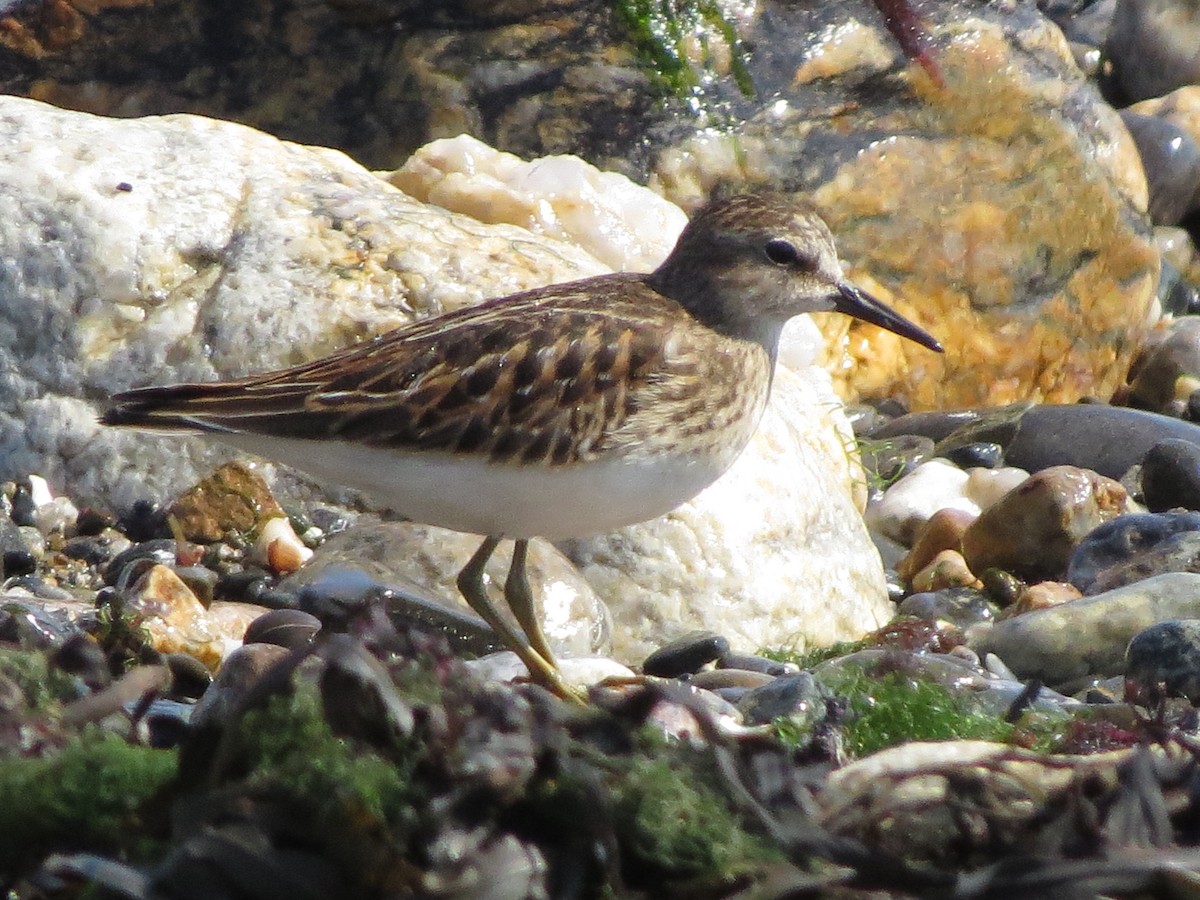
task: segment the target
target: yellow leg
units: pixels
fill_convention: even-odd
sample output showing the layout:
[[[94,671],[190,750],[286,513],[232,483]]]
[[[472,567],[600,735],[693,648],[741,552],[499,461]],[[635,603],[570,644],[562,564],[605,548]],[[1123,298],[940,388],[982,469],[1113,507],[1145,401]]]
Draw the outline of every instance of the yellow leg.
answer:
[[[489,597],[483,579],[484,570],[501,539],[490,535],[483,542],[459,574],[457,580],[457,586],[472,609],[484,619],[496,632],[504,643],[515,652],[526,666],[534,680],[564,699],[579,701],[579,695],[573,691],[563,682],[555,664],[547,659],[539,652],[502,617]],[[524,581],[523,561],[525,555],[521,553],[522,569],[519,578]],[[541,636],[541,630],[539,625],[536,632]],[[508,581],[512,581],[512,569]],[[526,581],[525,588],[528,594],[528,585]],[[514,553],[514,564],[518,558]]]
[[[515,540],[511,565],[504,588],[505,598],[517,621],[533,649],[557,670],[557,663],[541,625],[540,620],[535,613],[533,596],[526,573],[528,539]]]

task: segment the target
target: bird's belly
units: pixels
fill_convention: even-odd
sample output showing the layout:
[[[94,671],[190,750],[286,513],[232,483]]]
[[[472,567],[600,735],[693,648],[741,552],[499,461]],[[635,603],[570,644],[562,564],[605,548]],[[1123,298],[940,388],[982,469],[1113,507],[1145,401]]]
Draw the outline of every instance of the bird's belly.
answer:
[[[542,537],[553,539],[580,537],[604,532],[662,515],[699,493],[722,473],[729,460],[717,460],[705,455],[670,455],[654,459],[631,457],[587,462],[549,468],[490,463],[483,459],[385,450],[354,444],[240,434],[219,436],[220,440],[245,451],[294,466],[316,478],[360,490],[379,503],[412,520],[460,531],[517,538]]]

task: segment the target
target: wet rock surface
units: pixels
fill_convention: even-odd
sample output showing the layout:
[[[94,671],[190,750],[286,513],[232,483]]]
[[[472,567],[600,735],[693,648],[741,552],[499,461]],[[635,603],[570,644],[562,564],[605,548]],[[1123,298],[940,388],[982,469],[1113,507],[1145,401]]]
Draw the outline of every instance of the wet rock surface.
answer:
[[[1165,696],[1184,697],[1195,706],[1200,699],[1200,619],[1176,619],[1157,623],[1133,636],[1126,651],[1125,685],[1127,699],[1147,705],[1160,704]]]
[[[1000,568],[1020,576],[1051,577],[1065,569],[1072,553],[1080,541],[1097,526],[1118,516],[1126,510],[1126,490],[1118,483],[1088,470],[1064,466],[1045,469],[1033,475],[986,509],[965,530],[962,536],[963,555],[969,567],[978,573],[990,568]]]
[[[1099,527],[1085,537],[1073,553],[1067,571],[1067,579],[1086,593],[1095,593],[1094,587],[1101,582],[1111,579],[1149,554],[1157,554],[1161,548],[1175,547],[1183,551],[1200,531],[1200,514],[1189,512],[1174,512],[1149,515],[1132,515],[1120,517]],[[1172,542],[1183,541],[1182,546]]]
[[[1021,678],[1034,678],[1054,686],[1091,675],[1107,676],[1124,673],[1126,647],[1137,633],[1162,620],[1200,617],[1200,573],[1167,573],[1082,599],[1002,621],[981,632],[970,644],[977,653],[995,653]]]

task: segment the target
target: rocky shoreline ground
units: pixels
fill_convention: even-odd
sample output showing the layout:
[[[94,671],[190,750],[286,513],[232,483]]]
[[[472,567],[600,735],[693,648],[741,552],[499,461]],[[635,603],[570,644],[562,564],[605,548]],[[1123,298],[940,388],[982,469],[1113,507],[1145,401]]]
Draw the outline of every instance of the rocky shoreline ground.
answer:
[[[1199,591],[1185,540],[1198,529],[1195,512],[1144,512],[1146,463],[1120,482],[1072,465],[1036,467],[1033,477],[1002,465],[1004,444],[942,438],[942,450],[895,436],[904,418],[885,423],[861,411],[877,435],[872,476],[896,479],[867,509],[885,556],[902,536],[914,549],[895,561],[897,619],[860,642],[805,656],[750,657],[714,632],[690,633],[628,668],[593,657],[564,659],[567,675],[594,684],[589,711],[574,711],[538,689],[490,682],[516,672],[479,621],[446,605],[416,581],[354,567],[355,547],[322,555],[340,537],[364,528],[381,545],[408,526],[322,505],[280,505],[256,472],[233,463],[161,507],[147,500],[115,515],[53,496],[39,478],[5,486],[1,533],[6,580],[0,627],[6,763],[0,770],[4,833],[22,835],[0,861],[18,896],[56,896],[81,878],[118,897],[188,896],[473,895],[488,883],[491,896],[562,896],[569,881],[586,894],[603,885],[621,895],[727,896],[753,884],[818,889],[961,892],[972,878],[971,896],[1052,895],[1067,879],[1092,892],[1150,890],[1178,866],[1189,867],[1195,716],[1193,710],[1200,635],[1188,626]],[[919,417],[924,442],[940,430],[996,437],[996,413],[966,421]],[[1072,857],[1101,838],[1118,848],[1085,877]],[[1165,467],[1161,473],[1182,496],[1196,467]],[[551,829],[547,823],[599,805],[600,818]],[[1083,406],[1090,427],[1131,410]],[[1183,421],[1143,415],[1177,435]],[[915,497],[940,510],[922,522]],[[282,808],[311,825],[296,833]]]

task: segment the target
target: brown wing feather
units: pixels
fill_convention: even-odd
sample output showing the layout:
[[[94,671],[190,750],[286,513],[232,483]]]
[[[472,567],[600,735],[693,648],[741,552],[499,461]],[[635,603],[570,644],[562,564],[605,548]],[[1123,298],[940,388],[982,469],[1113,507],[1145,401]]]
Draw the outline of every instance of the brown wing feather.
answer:
[[[561,465],[589,457],[605,448],[605,439],[635,411],[637,393],[663,366],[662,304],[674,305],[632,275],[589,280],[584,291],[574,283],[523,293],[411,325],[307,364],[238,381],[141,389],[116,396],[105,423],[255,433],[287,437],[328,437],[379,446],[482,454],[496,461],[542,461]]]

